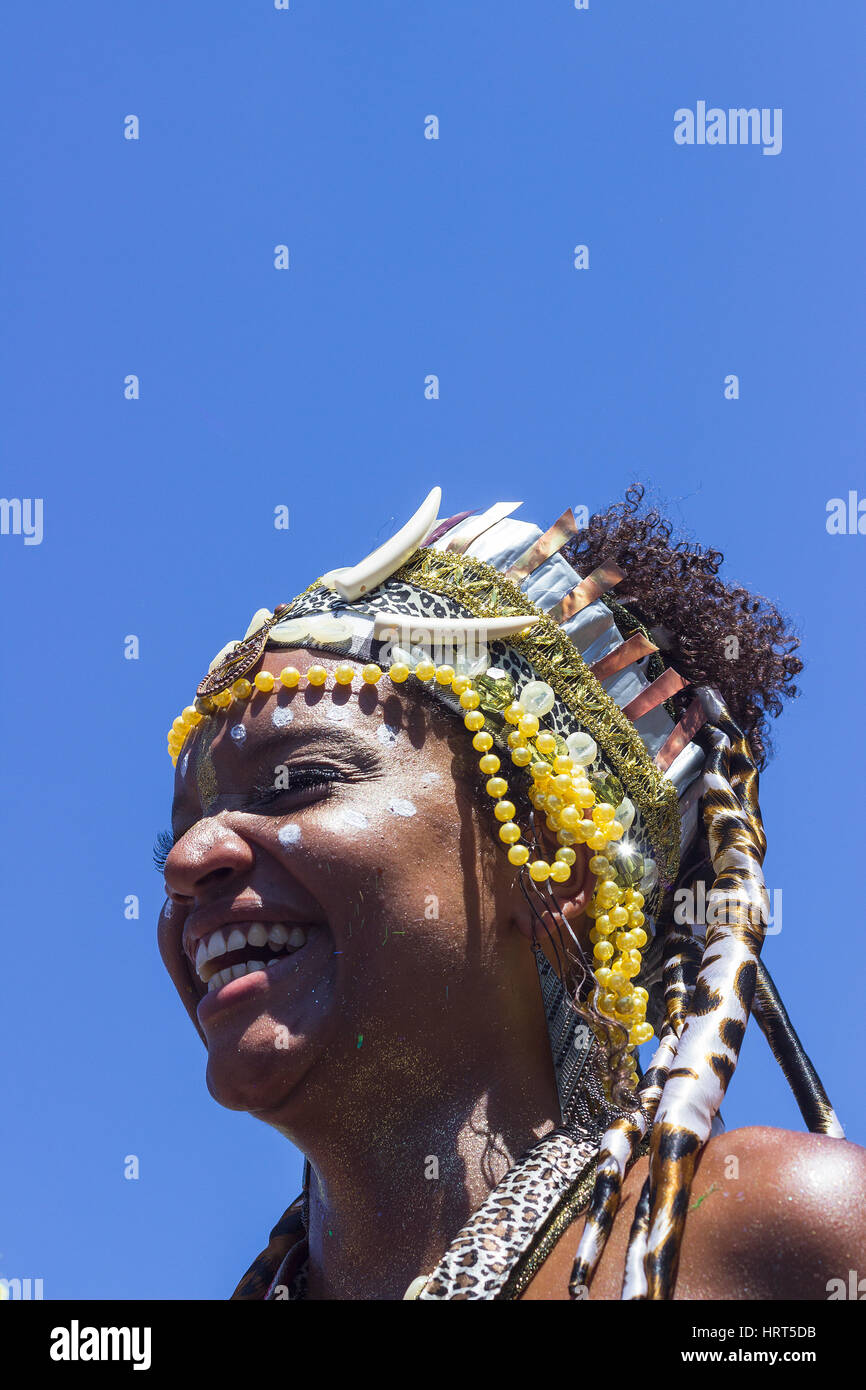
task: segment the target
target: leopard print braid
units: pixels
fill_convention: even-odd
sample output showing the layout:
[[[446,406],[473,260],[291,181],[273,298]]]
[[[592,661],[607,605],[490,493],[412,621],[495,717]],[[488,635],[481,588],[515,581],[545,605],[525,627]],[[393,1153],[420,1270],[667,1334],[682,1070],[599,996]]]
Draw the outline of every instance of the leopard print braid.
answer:
[[[746,740],[717,696],[713,722],[698,735],[707,752],[701,812],[716,876],[711,898],[724,907],[724,922],[708,921],[705,950],[677,1054],[658,1105],[650,1152],[650,1223],[645,1261],[648,1299],[666,1299],[672,1297],[690,1188],[698,1156],[706,1142],[737,1061],[756,986],[758,960],[763,940],[768,905],[761,867],[765,843],[757,802],[757,777]],[[742,802],[731,785],[732,774],[749,790]]]
[[[686,1014],[690,991],[697,973],[695,957],[701,954],[700,944],[688,932],[677,932],[665,944],[665,1001],[666,1021],[662,1029],[660,1043],[642,1079],[639,1091],[640,1109],[616,1120],[603,1137],[599,1157],[596,1182],[585,1220],[584,1230],[576,1254],[569,1285],[572,1297],[577,1297],[580,1289],[587,1286],[596,1269],[620,1204],[623,1182],[635,1158],[640,1143],[650,1128],[678,1046],[679,1036]]]

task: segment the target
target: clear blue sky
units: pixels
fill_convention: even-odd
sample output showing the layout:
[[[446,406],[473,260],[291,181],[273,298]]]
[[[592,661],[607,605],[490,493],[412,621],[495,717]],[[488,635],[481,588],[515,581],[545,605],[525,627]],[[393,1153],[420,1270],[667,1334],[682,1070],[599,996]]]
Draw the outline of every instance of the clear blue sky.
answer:
[[[0,1275],[43,1278],[46,1297],[225,1297],[298,1187],[300,1160],[265,1126],[217,1107],[204,1088],[204,1052],[162,969],[154,939],[162,885],[149,856],[172,794],[164,731],[217,648],[242,632],[254,609],[288,599],[329,566],[358,560],[441,482],[448,512],[524,497],[524,516],[548,524],[570,503],[601,507],[644,478],[685,531],[726,551],[726,573],[780,601],[804,635],[803,695],[775,727],[779,756],[762,781],[769,886],[784,891],[783,931],[767,944],[767,961],[852,1138],[866,1140],[863,1112],[862,649],[859,645],[866,537],[827,535],[826,501],[866,487],[863,465],[862,6],[770,0],[709,6],[558,0],[319,2],[188,0],[183,4],[7,4],[0,19],[4,210],[0,235],[4,327],[0,376],[4,496],[44,498],[43,543],[1,535],[5,715],[3,1025]],[[673,111],[697,104],[783,108],[783,150],[675,145]],[[724,1112],[728,1125],[801,1123],[757,1028],[750,1029]],[[140,637],[140,661],[123,660],[125,635]],[[125,895],[140,896],[141,920],[124,920]],[[572,268],[575,244],[590,246],[589,270]],[[290,531],[273,530],[276,505],[290,507]],[[125,1155],[139,1155],[141,1179],[124,1180]],[[440,376],[440,400],[424,400],[426,374]],[[140,400],[123,399],[127,374],[140,376]],[[740,376],[740,400],[723,399],[727,374]],[[272,267],[278,243],[290,246],[290,270]],[[140,140],[122,138],[127,115],[140,117]],[[429,114],[440,117],[439,141],[422,136]]]

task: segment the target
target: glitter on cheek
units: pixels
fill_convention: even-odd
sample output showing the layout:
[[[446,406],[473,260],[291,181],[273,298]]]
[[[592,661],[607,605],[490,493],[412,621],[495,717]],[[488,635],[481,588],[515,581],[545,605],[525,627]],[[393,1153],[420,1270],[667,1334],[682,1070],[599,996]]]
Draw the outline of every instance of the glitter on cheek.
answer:
[[[246,730],[243,724],[237,724],[231,727],[230,734],[233,740],[238,744],[242,744],[246,738]]]
[[[416,808],[411,801],[396,798],[389,801],[389,811],[396,816],[405,817],[413,817],[416,813]]]
[[[292,710],[285,706],[278,706],[274,708],[272,715],[272,722],[275,727],[280,728],[285,727],[293,721],[294,716]]]
[[[278,832],[278,839],[281,845],[286,846],[293,845],[299,843],[301,839],[301,830],[299,826],[295,824],[290,824],[281,828]]]

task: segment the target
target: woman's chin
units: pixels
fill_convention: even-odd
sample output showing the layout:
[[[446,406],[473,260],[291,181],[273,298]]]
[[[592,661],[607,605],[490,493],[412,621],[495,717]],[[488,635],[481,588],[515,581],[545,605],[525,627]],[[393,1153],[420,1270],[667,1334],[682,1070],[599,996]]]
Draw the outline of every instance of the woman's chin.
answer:
[[[248,1112],[269,1114],[286,1104],[303,1079],[321,1048],[310,1036],[293,1032],[270,1016],[261,1016],[240,1034],[224,1027],[208,1036],[207,1086],[212,1097],[224,1108]]]

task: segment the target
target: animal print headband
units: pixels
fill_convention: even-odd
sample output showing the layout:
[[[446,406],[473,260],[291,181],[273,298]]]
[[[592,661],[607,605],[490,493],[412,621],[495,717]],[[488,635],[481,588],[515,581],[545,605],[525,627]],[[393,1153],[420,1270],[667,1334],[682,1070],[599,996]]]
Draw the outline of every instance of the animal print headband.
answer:
[[[596,885],[587,913],[593,917],[591,979],[577,998],[565,1002],[560,988],[547,1022],[570,1004],[566,1047],[553,1050],[564,1120],[576,1105],[588,1021],[605,1058],[608,1095],[620,1112],[601,1139],[597,1180],[573,1273],[572,1288],[587,1285],[600,1257],[626,1174],[647,1131],[654,1129],[643,1221],[632,1228],[623,1297],[668,1297],[673,1289],[684,1209],[697,1157],[713,1128],[752,1006],[812,1128],[841,1135],[841,1129],[760,960],[767,904],[761,868],[765,844],[757,798],[757,774],[746,743],[717,692],[697,687],[679,719],[669,701],[688,683],[663,661],[653,637],[609,593],[625,577],[612,561],[582,579],[560,552],[578,530],[570,509],[547,530],[511,519],[516,502],[439,522],[440,490],[436,487],[402,530],[357,565],[328,572],[290,603],[256,613],[243,639],[222,649],[167,737],[175,764],[189,733],[203,718],[284,687],[327,684],[325,666],[253,674],[267,648],[291,647],[334,651],[363,665],[360,684],[419,682],[462,721],[486,778],[498,839],[531,894],[548,897],[539,914],[556,915],[549,883],[568,882],[577,843],[589,844]],[[686,873],[692,882],[709,864],[712,894],[726,899],[722,922],[675,924],[668,920],[672,890]],[[501,760],[506,757],[559,846],[550,860],[540,852],[532,826],[520,826]],[[659,1045],[641,1082],[634,1054],[655,1033]],[[344,661],[332,673],[336,686],[358,680],[357,665]]]

